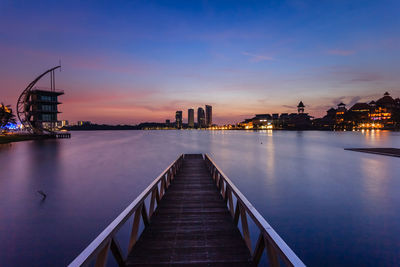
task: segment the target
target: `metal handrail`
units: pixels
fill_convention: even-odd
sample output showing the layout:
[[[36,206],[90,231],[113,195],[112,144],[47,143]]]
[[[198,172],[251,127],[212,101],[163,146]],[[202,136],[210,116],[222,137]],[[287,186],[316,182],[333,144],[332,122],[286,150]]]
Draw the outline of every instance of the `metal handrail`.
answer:
[[[158,207],[158,205],[175,176],[183,163],[184,155],[182,154],[161,173],[133,202],[86,247],[69,265],[70,267],[81,266],[85,266],[95,260],[95,266],[105,266],[107,262],[107,255],[111,251],[119,266],[124,266],[126,257],[125,258],[116,238],[116,234],[132,215],[134,217],[128,248],[127,255],[129,254],[141,234],[138,234],[141,217],[145,227],[149,226],[149,221],[155,210],[156,202]],[[237,226],[240,218],[244,240],[252,256],[253,264],[258,265],[265,248],[269,262],[269,266],[279,266],[279,258],[283,260],[287,266],[305,266],[304,264],[275,231],[232,182],[220,169],[206,153],[204,159],[218,188]],[[247,219],[247,215],[251,218],[260,231],[256,245],[252,251],[249,229]],[[151,192],[151,196],[150,205],[148,210],[145,205],[145,201]],[[232,193],[236,198],[236,208],[232,197]]]
[[[252,255],[253,261],[256,265],[258,265],[265,247],[269,262],[269,266],[279,266],[279,257],[285,262],[287,266],[305,266],[298,256],[297,256],[277,233],[257,210],[253,206],[232,182],[221,170],[211,158],[205,153],[205,159],[212,176],[222,196],[226,202],[236,225],[237,225],[240,217],[242,226],[243,237]],[[252,251],[246,213],[250,217],[260,230],[256,246]],[[234,210],[234,202],[232,196],[232,192],[237,199],[236,203],[236,207]]]
[[[123,266],[125,258],[115,237],[118,231],[134,213],[135,214],[128,249],[128,254],[137,240],[140,221],[141,216],[146,228],[149,223],[149,220],[154,212],[155,206],[155,202],[159,203],[175,175],[182,165],[184,155],[182,154],[161,173],[136,199],[110,224],[67,266],[75,267],[76,266],[85,266],[92,262],[95,258],[96,260],[95,266],[105,266],[107,261],[107,256],[110,249],[113,255],[120,266]],[[151,193],[150,208],[147,210],[145,206],[145,201],[150,194]],[[160,189],[157,187],[161,182]]]

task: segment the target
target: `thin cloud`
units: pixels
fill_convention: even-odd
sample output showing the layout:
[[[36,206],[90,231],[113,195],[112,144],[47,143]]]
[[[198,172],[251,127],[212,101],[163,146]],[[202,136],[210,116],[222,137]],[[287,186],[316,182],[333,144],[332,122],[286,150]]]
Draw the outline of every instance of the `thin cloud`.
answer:
[[[332,50],[327,50],[328,54],[334,55],[347,56],[355,54],[355,51],[353,50],[346,50],[334,49]]]
[[[242,52],[242,56],[243,55],[250,57],[250,61],[253,62],[255,62],[270,61],[274,60],[273,58],[269,56],[263,55],[254,54],[246,52]]]

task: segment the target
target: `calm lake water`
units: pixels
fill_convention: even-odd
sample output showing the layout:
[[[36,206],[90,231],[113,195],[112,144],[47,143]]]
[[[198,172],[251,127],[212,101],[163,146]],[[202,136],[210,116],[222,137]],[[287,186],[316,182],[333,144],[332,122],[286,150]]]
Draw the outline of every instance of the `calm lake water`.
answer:
[[[400,133],[379,131],[357,132],[293,132],[285,131],[263,132],[228,131],[131,131],[73,132],[72,139],[23,142],[0,146],[0,266],[42,266],[46,265],[59,266],[67,265],[167,166],[182,153],[208,153],[302,260],[309,266],[389,266],[400,265],[400,158],[346,151],[345,147],[400,147]],[[49,195],[43,202],[37,190],[42,190]],[[120,232],[123,243],[127,229]]]

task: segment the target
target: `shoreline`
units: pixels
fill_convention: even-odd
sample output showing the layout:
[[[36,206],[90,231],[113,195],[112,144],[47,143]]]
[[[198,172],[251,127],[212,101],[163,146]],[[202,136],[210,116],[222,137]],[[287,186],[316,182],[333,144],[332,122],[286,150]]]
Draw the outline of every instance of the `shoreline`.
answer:
[[[8,135],[0,135],[0,144],[6,144],[16,142],[26,141],[35,140],[39,140],[52,139],[55,137],[44,135],[34,135],[16,134],[10,134]]]

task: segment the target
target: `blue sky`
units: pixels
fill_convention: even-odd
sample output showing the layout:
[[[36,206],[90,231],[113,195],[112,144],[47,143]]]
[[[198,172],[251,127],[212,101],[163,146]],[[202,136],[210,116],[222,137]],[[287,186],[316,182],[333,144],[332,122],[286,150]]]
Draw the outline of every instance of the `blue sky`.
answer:
[[[0,101],[14,105],[19,94],[35,76],[62,60],[62,72],[57,74],[57,85],[67,93],[62,98],[62,119],[115,123],[133,123],[173,119],[175,110],[184,110],[184,121],[187,109],[209,104],[213,105],[215,121],[219,123],[237,122],[256,113],[294,112],[297,104],[301,99],[306,105],[306,111],[315,116],[322,116],[328,108],[343,100],[346,104],[378,98],[387,90],[395,97],[400,97],[400,69],[398,65],[400,57],[400,2],[396,1],[135,1],[36,1],[27,2],[2,0],[0,7]]]

